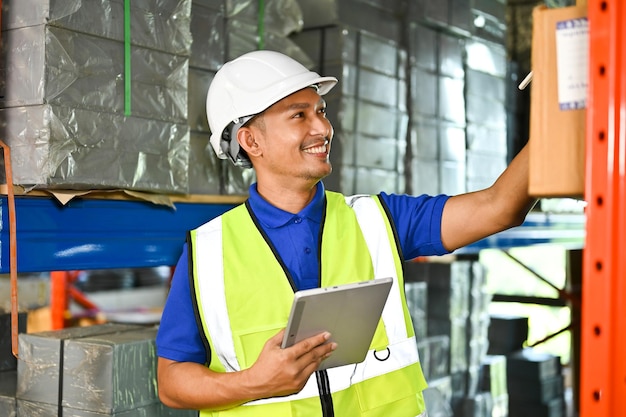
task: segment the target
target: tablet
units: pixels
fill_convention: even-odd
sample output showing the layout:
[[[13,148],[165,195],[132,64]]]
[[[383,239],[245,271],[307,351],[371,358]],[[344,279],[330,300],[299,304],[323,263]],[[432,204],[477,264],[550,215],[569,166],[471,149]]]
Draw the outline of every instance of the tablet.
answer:
[[[337,342],[337,348],[330,356],[319,365],[319,370],[350,364],[361,363],[365,358],[378,324],[393,281],[393,278],[381,278],[371,280],[329,287],[310,289],[296,292],[282,345],[284,349],[304,339],[325,331],[332,333],[329,342]]]

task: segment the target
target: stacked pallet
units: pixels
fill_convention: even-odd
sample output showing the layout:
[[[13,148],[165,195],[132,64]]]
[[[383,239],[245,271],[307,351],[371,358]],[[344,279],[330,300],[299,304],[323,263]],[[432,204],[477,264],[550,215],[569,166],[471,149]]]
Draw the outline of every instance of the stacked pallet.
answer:
[[[146,1],[131,4],[128,11],[120,0],[80,2],[71,5],[59,0],[34,1],[10,0],[2,3],[3,77],[1,86],[0,115],[5,122],[2,127],[2,136],[12,150],[14,183],[30,188],[100,189],[105,188],[120,188],[171,193],[185,193],[188,189],[187,165],[189,149],[189,130],[187,120],[187,97],[188,65],[191,41],[189,28],[191,0]]]
[[[506,416],[508,397],[504,397],[495,402],[491,392],[487,392],[483,385],[488,347],[488,332],[490,321],[488,310],[491,297],[485,290],[483,266],[475,260],[456,260],[449,263],[425,262],[409,262],[405,264],[405,286],[407,293],[407,301],[412,317],[422,318],[413,311],[417,304],[413,299],[416,288],[426,287],[421,305],[426,305],[425,324],[427,336],[418,335],[418,350],[423,370],[429,384],[425,394],[427,406],[437,409],[441,416],[478,417],[485,415],[502,417]],[[506,394],[506,373],[499,379],[504,382]]]
[[[155,346],[156,328],[136,325],[104,324],[85,327],[77,327],[60,330],[19,335],[19,359],[17,363],[16,395],[16,417],[38,416],[45,417],[59,416],[88,417],[123,416],[166,416],[171,417],[196,416],[196,411],[170,409],[161,403],[157,394],[156,371],[156,350]]]

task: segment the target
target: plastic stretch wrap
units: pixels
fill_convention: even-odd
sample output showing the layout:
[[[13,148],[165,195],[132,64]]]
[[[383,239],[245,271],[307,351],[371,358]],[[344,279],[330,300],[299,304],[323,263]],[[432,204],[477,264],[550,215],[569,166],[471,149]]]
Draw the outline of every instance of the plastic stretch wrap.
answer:
[[[124,77],[124,43],[116,41],[43,25],[9,30],[3,34],[5,83],[0,85],[3,97],[0,101],[0,106],[5,107],[36,105],[45,103],[112,113],[124,114],[126,97]],[[180,56],[140,47],[132,47],[131,52],[132,71],[130,92],[132,115],[180,123],[187,122],[187,110],[188,57]]]
[[[192,132],[190,136],[189,173],[189,194],[221,194],[221,185],[220,180],[222,164],[228,162],[219,160],[215,154],[209,142],[209,134],[196,133]]]
[[[298,0],[298,5],[299,5],[303,15],[303,28],[314,28],[334,25],[339,23],[338,0]]]
[[[190,66],[211,70],[218,70],[227,59],[232,59],[244,53],[259,49],[259,15],[258,2],[254,0],[227,0],[225,8],[220,5],[205,1],[195,0],[192,5],[191,31],[194,41],[191,48]],[[310,69],[312,64],[310,57],[288,38],[289,34],[301,31],[302,27],[302,13],[297,3],[292,0],[266,0],[263,12],[264,20],[263,35],[265,48],[280,51],[294,58]],[[227,44],[229,51],[227,55],[226,48]]]
[[[126,324],[106,324],[93,326],[69,328],[54,331],[20,335],[20,366],[18,370],[17,389],[13,386],[17,416],[40,417],[56,417],[60,415],[76,417],[193,417],[198,415],[196,411],[171,409],[163,405],[156,395],[156,356],[154,342],[157,328]],[[0,383],[0,415],[4,417],[3,410],[3,384]]]
[[[254,21],[250,21],[238,19],[229,19],[227,23],[227,33],[229,38],[228,43],[229,47],[228,60],[233,59],[245,53],[259,49],[258,30]],[[264,43],[265,49],[273,50],[281,52],[291,57],[299,62],[307,68],[312,68],[313,62],[309,56],[295,43],[290,39],[282,35],[276,34],[270,31],[266,31],[264,35]]]
[[[114,413],[152,404],[158,401],[156,379],[156,349],[154,340],[156,336],[156,327],[141,330],[115,333],[79,339],[70,339],[65,342],[63,369],[63,406],[102,413]]]
[[[134,0],[129,3],[130,11],[125,15],[125,0],[97,0],[70,2],[59,0],[4,0],[3,5],[3,65],[0,80],[0,110],[6,123],[0,129],[13,153],[14,184],[39,188],[98,189],[118,188],[169,193],[186,193],[188,188],[187,168],[189,148],[187,87],[189,59],[192,41],[190,28],[192,0]],[[125,61],[125,47],[130,44],[130,61]],[[131,30],[125,33],[125,20],[129,21]],[[131,79],[124,79],[128,71]]]
[[[56,0],[4,0],[2,6],[4,11],[2,20],[3,30],[45,24],[120,41],[124,40],[124,0],[100,0],[78,1]],[[130,21],[131,25],[130,42],[135,45],[188,56],[192,41],[190,29],[191,0],[131,0],[130,5]]]
[[[226,187],[225,194],[247,194],[250,185],[256,181],[256,175],[254,169],[244,169],[237,167],[230,163],[226,163],[226,170],[225,179]]]
[[[467,338],[466,329],[467,321],[465,317],[460,318],[441,319],[437,318],[429,318],[428,325],[428,330],[431,335],[444,335],[449,337],[450,343],[450,348],[449,352],[450,358],[450,372],[457,372],[467,370]]]
[[[509,417],[509,398],[508,394],[504,394],[496,398],[493,398],[493,408],[492,413],[490,417]]]
[[[452,382],[450,376],[445,376],[429,382],[429,387],[423,391],[424,399],[429,417],[453,417],[454,414],[451,408],[452,392]]]
[[[423,372],[427,380],[436,379],[449,375],[450,369],[450,340],[449,336],[431,336],[418,341],[418,351]]]
[[[489,336],[490,316],[488,312],[484,311],[485,312],[472,312],[468,318],[468,325],[467,330],[468,340],[480,340],[485,342],[489,342]]]
[[[226,58],[228,60],[233,59],[245,53],[259,49],[259,44],[262,40],[264,49],[275,50],[283,53],[298,61],[308,68],[313,68],[313,61],[298,45],[288,38],[288,35],[301,31],[303,27],[302,12],[296,0],[265,0],[263,11],[259,9],[259,3],[255,0],[226,0],[226,28],[228,51]],[[263,27],[261,32],[259,26],[259,16],[262,12],[263,16]]]
[[[293,0],[265,0],[263,12],[265,30],[280,36],[285,37],[292,33],[302,30],[303,26],[303,18],[302,11],[297,1]],[[260,12],[259,7],[260,2],[256,0],[226,0],[226,11],[228,19],[243,19],[255,23],[255,27]]]
[[[22,416],[35,417],[58,417],[59,413],[58,406],[53,404],[43,403],[27,400],[17,399],[17,416],[22,417]]]
[[[407,304],[412,320],[416,338],[417,340],[421,340],[427,336],[427,282],[405,282],[405,291]]]
[[[466,261],[456,261],[449,264],[443,264],[433,263],[428,266],[429,270],[428,281],[428,311],[429,317],[458,319],[467,317],[469,313],[469,301],[470,263]]]
[[[111,324],[105,324],[96,326],[68,328],[61,330],[33,333],[23,333],[19,335],[19,348],[20,356],[18,362],[17,398],[47,404],[58,405],[61,368],[64,358],[62,345],[66,339],[87,337],[99,334],[110,333],[140,328],[139,326]]]
[[[104,413],[68,407],[62,407],[62,416],[67,417],[197,417],[198,413],[194,410],[171,409],[159,402],[143,406],[139,406],[128,410],[116,412],[108,412]],[[3,417],[57,417],[61,415],[58,406],[31,401],[23,400],[17,400],[17,414],[5,416],[5,414],[0,414]]]
[[[468,398],[464,398],[462,407],[463,411],[463,416],[468,417],[492,417],[493,405],[493,399],[489,393],[483,392]]]
[[[187,165],[189,146],[189,133],[187,125],[166,122],[50,105],[41,105],[15,108],[0,109],[0,115],[6,124],[0,128],[1,135],[12,149],[14,183],[38,187],[88,189],[97,188],[127,188],[136,190],[186,193],[188,185]]]
[[[472,365],[468,366],[468,370],[465,372],[466,376],[467,384],[467,389],[464,395],[469,397],[473,396],[480,392],[480,385],[482,376],[481,371],[482,373],[480,364],[475,366]]]
[[[193,0],[192,3],[192,8],[194,4],[195,5],[199,5],[205,7],[211,8],[215,10],[219,10],[223,11],[225,9],[226,3],[225,5],[225,0]]]
[[[202,133],[209,135],[210,131],[208,124],[206,110],[206,104],[207,92],[210,84],[214,77],[215,72],[199,68],[189,67],[189,81],[188,100],[189,112],[188,121],[191,131]]]
[[[468,339],[467,344],[467,361],[469,367],[480,366],[486,355],[488,351],[489,343],[487,338],[476,338],[472,339]]]
[[[505,355],[489,355],[484,358],[482,365],[482,373],[481,390],[491,393],[493,398],[497,398],[508,394],[507,371],[507,360]]]
[[[225,29],[226,25],[225,14],[223,7],[219,8],[205,7],[194,1],[192,5],[191,32],[194,41],[191,47],[191,52],[189,66],[216,71],[224,64],[226,55],[226,34]],[[192,83],[190,79],[190,88]]]

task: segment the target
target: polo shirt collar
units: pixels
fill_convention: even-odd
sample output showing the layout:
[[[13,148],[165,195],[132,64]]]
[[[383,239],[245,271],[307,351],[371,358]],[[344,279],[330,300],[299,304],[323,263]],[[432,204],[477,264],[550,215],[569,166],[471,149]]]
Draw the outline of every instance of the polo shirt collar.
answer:
[[[249,189],[249,196],[248,201],[255,215],[264,227],[273,228],[277,228],[285,225],[292,221],[293,217],[306,217],[310,220],[315,222],[320,223],[323,215],[325,195],[325,191],[322,181],[317,183],[315,195],[311,202],[302,210],[298,214],[293,214],[285,211],[274,206],[265,200],[258,192],[256,183],[252,184]]]

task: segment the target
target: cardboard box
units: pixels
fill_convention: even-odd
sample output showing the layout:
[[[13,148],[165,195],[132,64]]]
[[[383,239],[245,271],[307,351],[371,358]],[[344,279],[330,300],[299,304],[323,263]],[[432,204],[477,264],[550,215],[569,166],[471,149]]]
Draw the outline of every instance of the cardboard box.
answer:
[[[96,335],[90,337],[66,340],[64,350],[62,400],[63,406],[108,415],[158,403],[156,376],[156,351],[155,340],[157,331],[156,326],[144,329]]]
[[[571,90],[586,91],[587,77],[582,81],[563,83],[576,78],[574,72],[579,71],[586,73],[588,65],[588,40],[585,44],[586,17],[587,11],[586,7],[575,6],[562,8],[549,9],[544,6],[538,6],[533,11],[533,30],[531,60],[533,75],[531,87],[530,132],[529,146],[530,154],[530,166],[529,189],[530,194],[537,197],[582,197],[584,193],[586,109],[584,100],[576,100]],[[557,65],[559,61],[568,65]]]
[[[103,324],[86,327],[74,327],[38,333],[23,333],[19,335],[19,359],[17,363],[17,386],[16,395],[18,399],[36,402],[56,407],[61,396],[63,388],[63,379],[61,375],[65,358],[64,347],[66,340],[92,337],[98,335],[142,329],[144,327],[137,325],[115,324]]]

